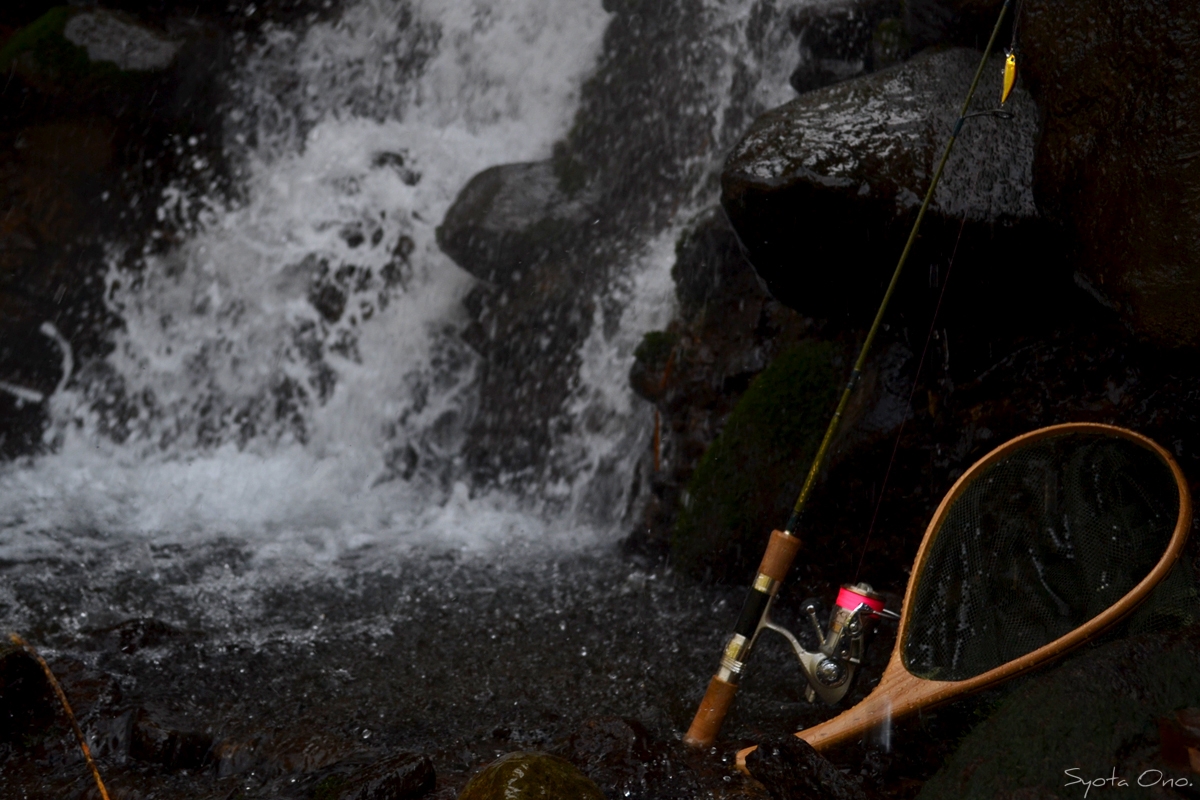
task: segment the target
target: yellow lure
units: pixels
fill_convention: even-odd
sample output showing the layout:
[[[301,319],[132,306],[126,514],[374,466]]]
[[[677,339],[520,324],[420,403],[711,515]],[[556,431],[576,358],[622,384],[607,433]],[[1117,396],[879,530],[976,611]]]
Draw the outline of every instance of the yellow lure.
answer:
[[[1006,59],[1004,71],[1002,95],[1000,102],[1002,106],[1007,100],[1014,86],[1017,72],[1017,66],[1015,53],[1009,52]]]

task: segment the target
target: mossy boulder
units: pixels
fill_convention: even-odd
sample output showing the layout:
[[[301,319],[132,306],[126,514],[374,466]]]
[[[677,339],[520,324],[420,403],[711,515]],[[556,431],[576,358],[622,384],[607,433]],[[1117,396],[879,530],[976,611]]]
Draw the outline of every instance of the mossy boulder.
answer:
[[[830,342],[804,341],[783,352],[753,381],[732,412],[722,432],[707,451],[692,476],[671,539],[671,557],[678,568],[694,576],[736,583],[746,579],[771,530],[784,523],[835,405],[844,367],[836,362],[841,361],[842,349]]]
[[[470,781],[459,796],[458,800],[607,800],[596,784],[566,760],[548,754],[536,752],[515,752],[503,756],[490,764]]]

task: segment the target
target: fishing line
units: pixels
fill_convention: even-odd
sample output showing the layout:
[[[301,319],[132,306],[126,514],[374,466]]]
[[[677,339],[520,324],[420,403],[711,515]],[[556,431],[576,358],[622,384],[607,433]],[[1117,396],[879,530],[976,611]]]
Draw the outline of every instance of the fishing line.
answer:
[[[910,391],[904,414],[878,495],[869,527],[864,540],[863,546],[855,573],[853,582],[857,583],[864,562],[870,539],[873,533],[893,466],[896,459],[905,426],[910,417],[913,399],[934,331],[942,303],[948,286],[956,256],[965,226],[967,216],[964,214],[949,262],[927,336]]]

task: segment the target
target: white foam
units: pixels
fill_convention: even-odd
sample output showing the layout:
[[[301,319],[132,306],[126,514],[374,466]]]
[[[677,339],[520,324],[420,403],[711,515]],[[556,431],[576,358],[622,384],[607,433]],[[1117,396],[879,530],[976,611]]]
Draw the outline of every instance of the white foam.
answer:
[[[107,296],[125,324],[108,361],[112,381],[81,365],[74,381],[51,396],[53,454],[0,468],[0,559],[102,547],[123,553],[144,543],[213,543],[227,536],[246,545],[259,561],[309,564],[417,545],[475,549],[532,542],[551,548],[612,539],[629,504],[632,476],[653,429],[652,410],[627,387],[633,351],[645,331],[665,327],[672,310],[671,264],[678,226],[629,247],[634,255],[598,308],[569,406],[569,433],[555,444],[553,457],[568,477],[527,497],[476,493],[464,484],[460,445],[476,405],[476,356],[462,344],[463,298],[474,282],[435,247],[434,228],[469,177],[494,164],[544,159],[572,123],[581,84],[594,68],[608,16],[598,0],[358,0],[333,21],[295,29],[271,28],[241,59],[223,129],[243,200],[228,206],[215,192],[196,194],[181,185],[166,191],[158,210],[165,227],[187,233],[185,241],[145,258],[145,270],[128,273],[114,252]],[[689,196],[669,199],[681,221],[715,201],[712,174],[735,131],[725,111],[748,116],[787,94],[786,75],[798,55],[787,46],[786,8],[773,15],[765,41],[747,48],[753,2],[708,3],[704,18],[715,46],[703,80],[714,126],[709,150],[692,154],[698,179]],[[310,295],[321,274],[342,288],[325,302],[345,309],[323,315]],[[743,72],[751,76],[754,92],[733,94]]]
[[[457,441],[472,410],[473,355],[458,341],[462,298],[473,282],[435,247],[434,229],[462,185],[475,173],[493,164],[545,158],[571,122],[581,82],[593,67],[608,16],[598,4],[559,0],[397,2],[362,0],[333,22],[299,31],[271,29],[259,49],[246,55],[235,90],[241,99],[229,109],[231,137],[257,137],[256,148],[229,146],[243,170],[245,202],[234,207],[175,188],[164,195],[159,219],[196,219],[191,237],[165,254],[148,256],[141,275],[111,268],[109,297],[126,324],[110,361],[130,401],[129,437],[119,442],[106,435],[95,391],[60,391],[53,397],[55,454],[0,470],[6,557],[36,554],[38,532],[90,531],[96,542],[133,535],[180,542],[231,535],[255,540],[264,553],[301,550],[316,559],[372,542],[428,541],[472,547],[519,538],[554,538],[513,497],[474,496],[453,475]],[[350,289],[339,321],[323,320],[306,295],[323,262],[332,273],[346,267],[371,276]],[[421,471],[405,481],[386,468],[387,455],[408,445],[421,454]],[[332,393],[320,398],[322,371],[333,377]],[[287,400],[298,412],[281,420],[275,407]],[[398,261],[394,250],[406,236],[412,251]],[[394,281],[381,278],[391,262]]]

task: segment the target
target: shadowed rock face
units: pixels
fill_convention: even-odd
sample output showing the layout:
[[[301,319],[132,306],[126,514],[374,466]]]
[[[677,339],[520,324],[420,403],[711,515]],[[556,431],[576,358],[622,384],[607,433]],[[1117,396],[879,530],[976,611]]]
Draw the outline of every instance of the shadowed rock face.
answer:
[[[1164,345],[1200,345],[1200,240],[1195,233],[1200,225],[1200,135],[1194,122],[1200,117],[1200,6],[1186,0],[1115,2],[1048,2],[1026,2],[1019,28],[1023,73],[1044,114],[1044,129],[1035,164],[1035,194],[1046,216],[1066,226],[1073,235],[1078,280],[1103,302],[1116,308],[1126,323],[1143,338]]]
[[[996,712],[969,734],[942,771],[927,783],[919,796],[925,800],[1036,797],[1072,797],[1071,777],[1063,771],[1075,767],[1075,773],[1089,780],[1114,774],[1128,781],[1129,793],[1163,797],[1186,796],[1163,788],[1160,779],[1185,777],[1194,788],[1196,778],[1171,767],[1161,756],[1155,721],[1178,708],[1200,704],[1200,628],[1194,625],[1179,632],[1141,635],[1081,654],[1059,668],[1030,680],[1000,705]],[[1139,775],[1159,784],[1158,790],[1136,786]]]
[[[954,49],[921,56],[896,68],[804,95],[759,118],[730,156],[723,177],[723,203],[757,271],[777,299],[809,315],[869,322],[893,269],[957,116],[978,62],[976,51]],[[994,311],[993,319],[1034,314],[1023,278],[1037,276],[1039,286],[1053,291],[1065,278],[1048,269],[1049,235],[1035,208],[1030,185],[1038,113],[1028,94],[1017,92],[1008,104],[1016,119],[974,118],[965,126],[936,191],[912,263],[946,261],[952,253],[972,266],[956,279],[957,308],[970,307],[970,317],[979,322],[981,309]],[[910,270],[901,286],[902,303],[913,313],[936,297],[936,280],[919,268]],[[996,56],[973,108],[993,107],[1003,62]]]

